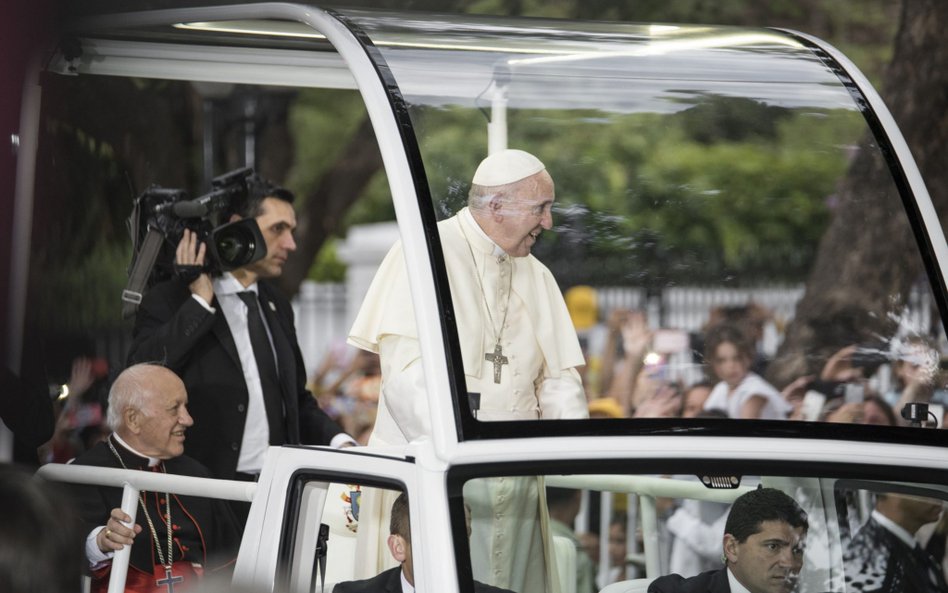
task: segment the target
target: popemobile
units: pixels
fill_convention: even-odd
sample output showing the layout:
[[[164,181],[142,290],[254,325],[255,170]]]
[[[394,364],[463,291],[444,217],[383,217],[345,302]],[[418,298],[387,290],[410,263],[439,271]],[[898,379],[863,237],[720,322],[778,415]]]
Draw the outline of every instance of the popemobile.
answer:
[[[252,167],[279,111],[302,138],[313,121],[343,117],[334,105],[363,108],[382,162],[375,168],[355,164],[347,180],[372,179],[368,191],[354,191],[347,211],[327,201],[298,233],[341,230],[346,212],[385,212],[348,228],[346,318],[336,336],[383,355],[379,423],[385,416],[403,435],[346,448],[298,445],[270,447],[258,482],[242,482],[52,464],[38,472],[49,479],[124,487],[123,510],[135,518],[139,491],[170,492],[250,503],[232,579],[235,587],[268,592],[318,592],[394,570],[420,593],[502,590],[530,593],[644,592],[660,576],[722,569],[723,516],[734,499],[761,486],[780,490],[803,508],[808,526],[798,568],[781,572],[781,592],[867,591],[865,569],[850,561],[860,532],[893,496],[941,505],[948,497],[948,458],[938,383],[948,301],[948,247],[928,192],[898,128],[871,84],[840,51],[805,33],[777,29],[500,18],[322,8],[305,4],[259,3],[88,15],[67,23],[56,49],[37,61],[24,93],[16,197],[17,218],[47,206],[54,179],[103,179],[102,196],[112,195],[98,161],[68,168],[50,131],[85,130],[91,120],[71,104],[95,105],[113,135],[135,146],[135,176],[163,188],[187,184],[169,176],[169,137],[190,129],[189,162],[210,180],[230,162]],[[489,257],[542,276],[548,290],[527,299],[516,279],[458,286],[458,239],[446,230],[455,223],[500,248]],[[700,331],[713,314],[725,314],[754,303],[769,309],[747,353],[736,338]],[[707,366],[717,379],[709,387],[718,412],[646,414],[675,392],[700,380]],[[523,233],[525,253],[505,248],[483,220],[510,221],[512,204],[529,198],[537,221]],[[190,104],[180,130],[165,127],[160,100],[110,107],[123,88],[148,89]],[[347,148],[345,139],[324,137],[292,174],[305,178]],[[405,341],[386,351],[387,330],[363,333],[368,316],[387,304]],[[570,385],[573,408],[554,413],[547,400],[558,377]],[[124,591],[129,548],[114,556],[109,591]],[[512,378],[522,359],[540,352],[540,372],[518,387]],[[389,536],[393,503],[407,499],[409,532]],[[902,377],[908,363],[927,372],[929,390],[910,391]],[[467,319],[484,304],[491,328],[480,345]],[[480,207],[472,197],[478,187],[512,187],[506,202],[489,193]],[[745,400],[734,400],[734,386],[753,374],[761,383]],[[29,284],[22,275],[11,284],[12,302],[25,308]],[[921,541],[945,555],[944,521]],[[888,411],[876,425],[859,423],[881,399]],[[408,401],[422,429],[411,433],[400,418]],[[575,508],[562,519],[555,498],[575,494]],[[536,335],[502,332],[517,318]],[[129,285],[129,308],[148,287]],[[609,379],[627,395],[607,400]],[[510,316],[488,302],[503,293]],[[643,313],[610,328],[626,309]],[[503,414],[507,398],[529,406]]]

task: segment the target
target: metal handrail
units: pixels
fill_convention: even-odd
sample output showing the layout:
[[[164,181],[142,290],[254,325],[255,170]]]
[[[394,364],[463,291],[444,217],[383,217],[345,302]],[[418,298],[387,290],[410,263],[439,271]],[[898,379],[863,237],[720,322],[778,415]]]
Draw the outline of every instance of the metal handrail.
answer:
[[[123,491],[121,508],[131,519],[131,524],[135,523],[140,492],[144,490],[239,501],[252,502],[257,489],[257,483],[251,482],[212,479],[136,470],[130,470],[80,465],[48,464],[40,467],[36,474],[45,479],[86,485],[120,487]],[[131,549],[131,544],[116,552],[112,561],[108,593],[120,593],[124,592]]]

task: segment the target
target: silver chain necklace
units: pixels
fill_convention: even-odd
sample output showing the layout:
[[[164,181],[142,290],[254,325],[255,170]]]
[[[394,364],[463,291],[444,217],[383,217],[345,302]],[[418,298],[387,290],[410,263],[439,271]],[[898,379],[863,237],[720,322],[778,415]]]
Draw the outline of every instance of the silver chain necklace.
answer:
[[[500,384],[502,367],[509,363],[509,358],[503,355],[501,341],[509,309],[510,295],[512,291],[512,277],[513,273],[512,266],[509,276],[507,296],[507,303],[504,309],[504,314],[500,328],[496,330],[491,312],[488,299],[484,290],[477,266],[477,261],[468,238],[462,227],[462,231],[472,259],[476,279],[486,310],[491,331],[491,335],[495,342],[494,352],[485,353],[485,360],[493,364],[493,378],[495,384]],[[505,254],[502,258],[511,256]]]
[[[170,504],[171,498],[169,493],[165,493],[165,512],[167,536],[167,561],[162,551],[157,532],[148,512],[143,493],[139,493],[139,502],[143,511],[154,540],[159,560],[161,564],[166,570],[170,570],[173,550],[171,513],[170,512]],[[110,449],[124,469],[128,469],[120,455],[114,446],[110,437],[107,441]]]

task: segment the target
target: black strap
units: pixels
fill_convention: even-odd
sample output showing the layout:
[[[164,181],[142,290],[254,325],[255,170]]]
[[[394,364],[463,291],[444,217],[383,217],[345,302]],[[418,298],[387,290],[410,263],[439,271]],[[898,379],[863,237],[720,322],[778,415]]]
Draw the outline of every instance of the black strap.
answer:
[[[137,257],[129,274],[128,284],[122,294],[122,312],[123,318],[129,318],[135,314],[143,298],[144,288],[162,244],[163,238],[162,234],[153,228],[149,228]]]
[[[325,583],[326,569],[328,550],[329,526],[324,523],[320,525],[316,545],[316,551],[314,561],[313,583],[311,583],[310,590],[312,590],[316,579],[318,578],[320,582],[320,591],[324,593]]]
[[[285,444],[284,416],[281,389],[273,349],[265,326],[262,317],[256,292],[250,291],[236,293],[247,306],[247,322],[251,343],[256,361],[264,399],[270,434],[270,445],[276,445]]]

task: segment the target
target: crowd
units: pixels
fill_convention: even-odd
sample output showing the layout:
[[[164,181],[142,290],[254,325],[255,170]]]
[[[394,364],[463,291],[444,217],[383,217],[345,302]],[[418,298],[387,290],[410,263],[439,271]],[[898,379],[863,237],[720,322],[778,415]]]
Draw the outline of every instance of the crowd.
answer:
[[[759,349],[764,324],[768,318],[764,308],[752,302],[742,306],[720,306],[709,311],[708,321],[700,331],[685,335],[687,340],[675,345],[675,353],[686,351],[692,356],[687,364],[669,362],[671,352],[661,346],[664,331],[650,328],[643,312],[617,309],[610,312],[606,323],[586,331],[591,336],[600,330],[599,348],[587,348],[586,390],[592,416],[620,418],[671,417],[691,418],[702,416],[753,419],[826,421],[884,425],[909,425],[911,420],[901,417],[901,411],[909,402],[923,402],[939,412],[948,395],[944,388],[948,378],[941,368],[939,348],[931,339],[911,335],[890,344],[844,346],[827,357],[818,373],[802,376],[778,388],[766,380],[770,359]],[[944,418],[932,416],[926,425],[942,427]],[[696,380],[694,368],[702,369]]]

